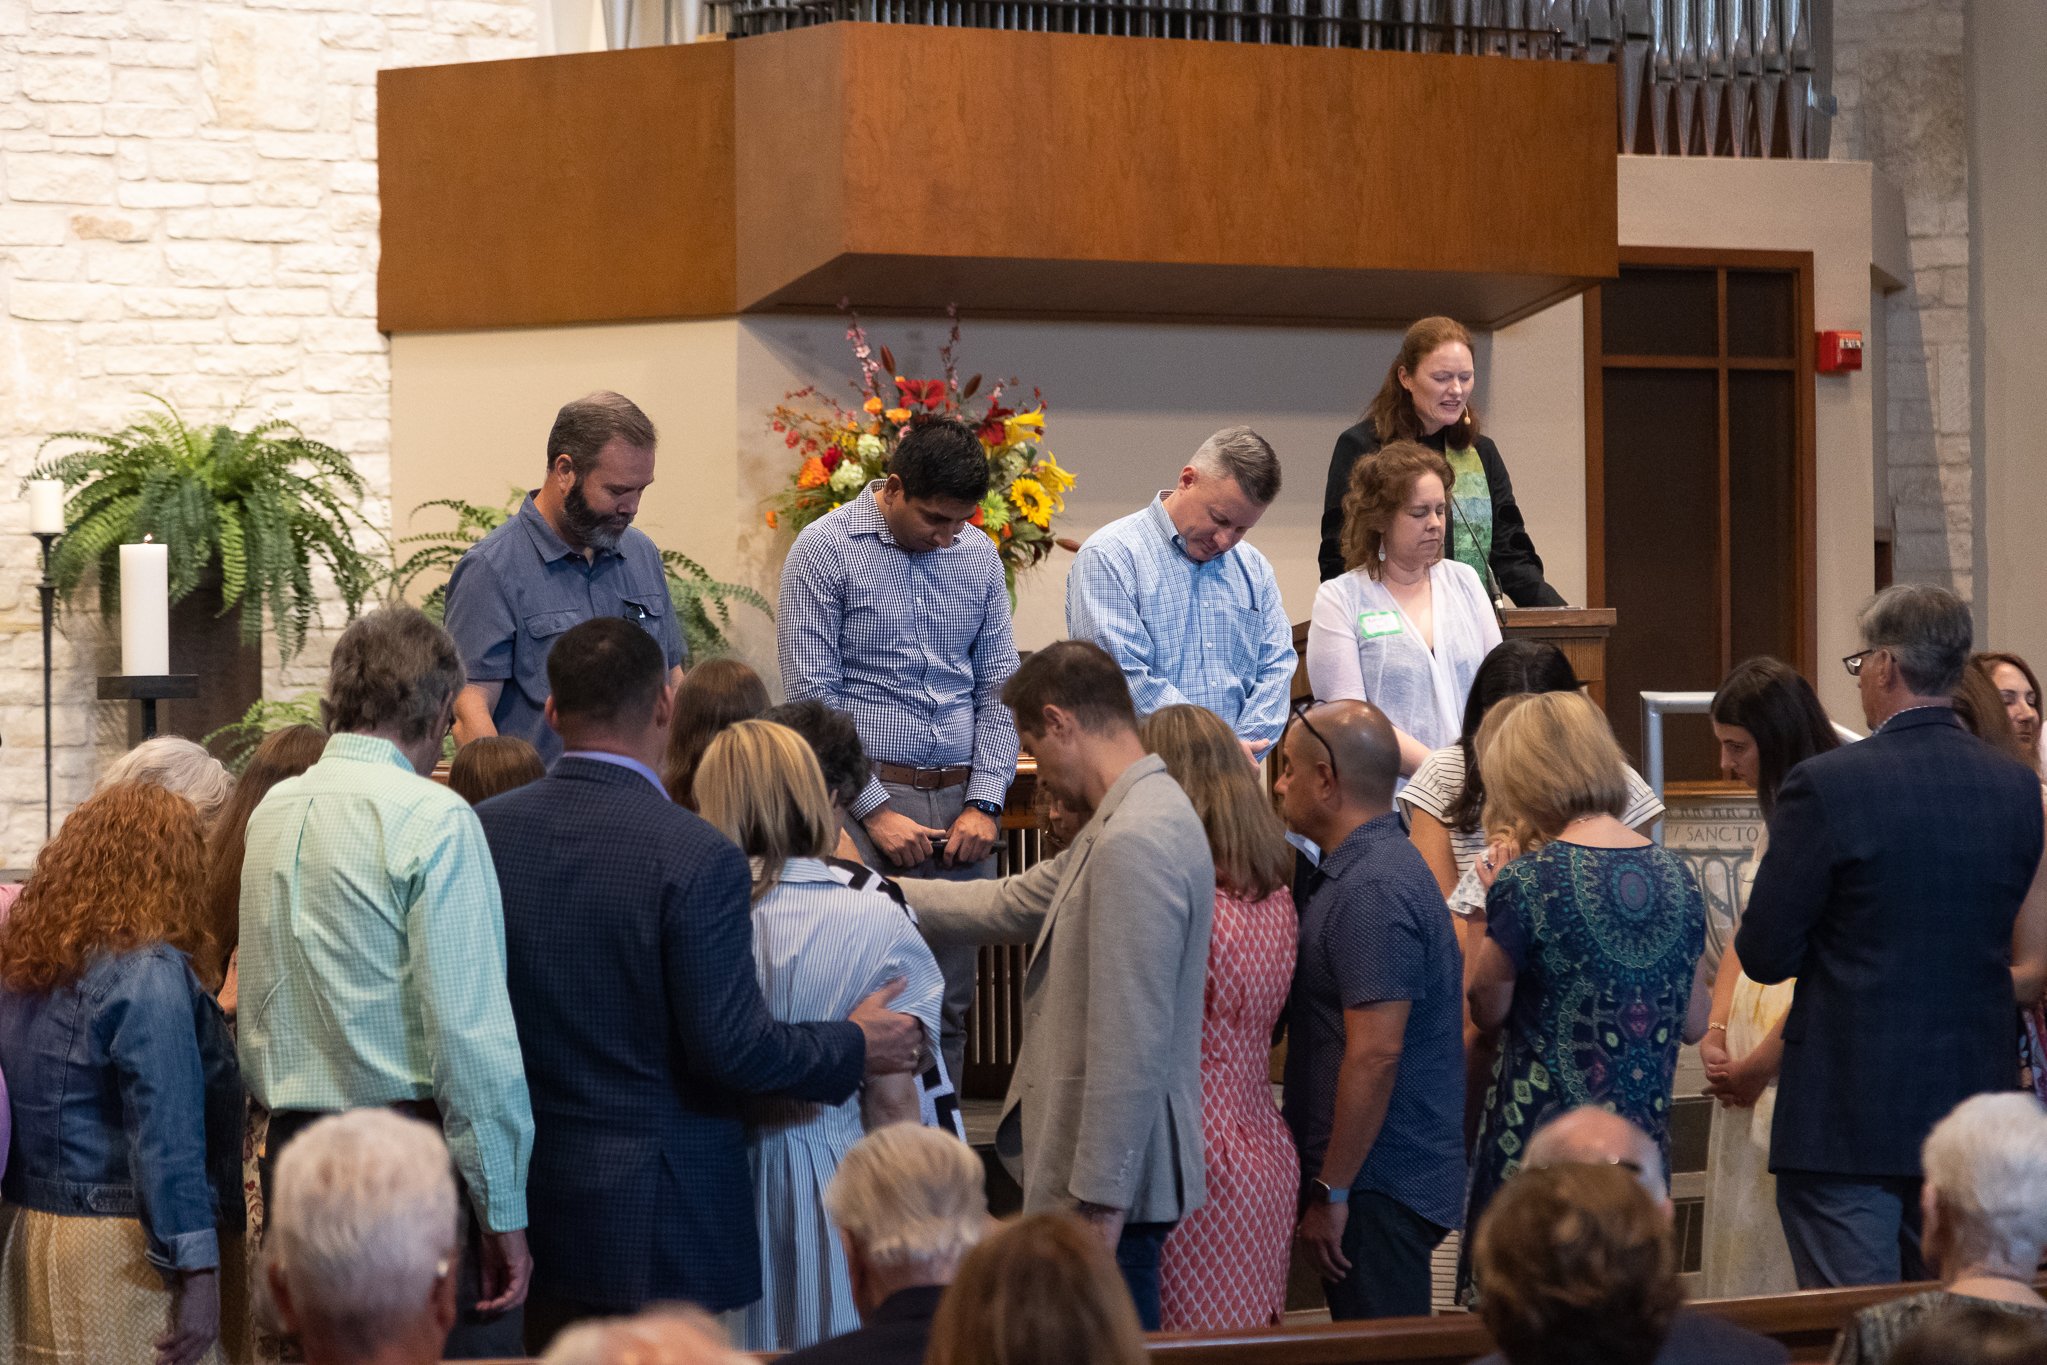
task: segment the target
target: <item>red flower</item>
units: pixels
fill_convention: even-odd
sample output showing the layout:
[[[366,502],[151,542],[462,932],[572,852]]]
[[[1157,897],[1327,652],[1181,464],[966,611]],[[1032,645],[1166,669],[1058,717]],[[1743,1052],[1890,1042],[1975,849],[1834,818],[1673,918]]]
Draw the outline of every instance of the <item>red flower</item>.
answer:
[[[977,430],[977,436],[985,444],[992,446],[1002,446],[1005,436],[1005,419],[1014,415],[1013,410],[995,405],[987,412]]]
[[[785,423],[779,419],[772,422],[772,430],[777,433],[782,433],[785,429]]]
[[[843,451],[835,445],[827,449],[820,458],[826,470],[834,470],[843,459]]]
[[[931,409],[938,409],[944,405],[947,391],[945,381],[941,379],[923,380],[898,379],[897,387],[903,403],[916,405]]]
[[[787,447],[793,449],[797,447],[799,443],[799,435],[792,431],[786,436],[785,441]]]

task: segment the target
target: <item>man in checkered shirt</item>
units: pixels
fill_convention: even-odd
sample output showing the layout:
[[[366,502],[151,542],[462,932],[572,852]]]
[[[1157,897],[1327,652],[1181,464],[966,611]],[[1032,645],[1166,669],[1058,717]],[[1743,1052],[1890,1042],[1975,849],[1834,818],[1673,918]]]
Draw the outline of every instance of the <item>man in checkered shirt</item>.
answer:
[[[816,699],[851,716],[875,771],[849,811],[848,829],[866,863],[904,875],[962,880],[993,876],[1002,802],[1014,773],[1019,744],[1011,715],[999,697],[1017,664],[1008,594],[998,550],[984,532],[968,524],[989,489],[988,459],[973,429],[953,419],[917,424],[896,448],[887,479],[872,483],[799,534],[784,566],[777,617],[780,670],[789,701]],[[976,949],[955,946],[934,952],[947,981],[942,1044],[950,1076],[962,1075],[965,1019],[972,1003]]]

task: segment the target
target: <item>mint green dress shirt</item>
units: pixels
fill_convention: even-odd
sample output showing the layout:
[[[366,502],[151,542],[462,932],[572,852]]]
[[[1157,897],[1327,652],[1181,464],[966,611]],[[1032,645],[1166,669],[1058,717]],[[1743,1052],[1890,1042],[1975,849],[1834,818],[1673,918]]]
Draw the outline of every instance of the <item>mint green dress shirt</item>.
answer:
[[[343,733],[329,738],[320,760],[303,775],[280,783],[260,802],[248,825],[241,898],[239,1051],[245,1085],[270,1110],[333,1111],[431,1098],[441,1110],[444,1137],[488,1231],[521,1230],[534,1126],[508,989],[500,892],[480,822],[462,797],[416,772],[395,745],[384,739]]]

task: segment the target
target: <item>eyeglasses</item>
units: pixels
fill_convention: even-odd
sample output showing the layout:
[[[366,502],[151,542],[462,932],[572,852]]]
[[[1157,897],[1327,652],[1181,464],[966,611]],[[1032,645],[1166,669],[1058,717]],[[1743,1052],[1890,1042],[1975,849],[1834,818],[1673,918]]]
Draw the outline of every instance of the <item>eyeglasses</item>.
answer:
[[[1850,677],[1859,677],[1863,667],[1868,657],[1879,651],[1880,647],[1870,647],[1844,657],[1840,661]]]
[[[1307,718],[1307,711],[1321,703],[1313,696],[1298,698],[1290,705],[1290,721],[1297,721],[1322,745],[1329,757],[1329,764],[1333,781],[1340,780],[1334,756],[1334,750],[1325,737],[1321,735]]]

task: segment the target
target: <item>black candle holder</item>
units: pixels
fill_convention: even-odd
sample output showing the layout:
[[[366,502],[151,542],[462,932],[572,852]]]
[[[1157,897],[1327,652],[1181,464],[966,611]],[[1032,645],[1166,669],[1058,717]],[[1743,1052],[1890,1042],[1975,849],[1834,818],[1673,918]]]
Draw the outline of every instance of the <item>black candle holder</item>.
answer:
[[[41,577],[39,583],[42,637],[42,665],[45,765],[46,842],[53,834],[53,728],[52,705],[52,648],[55,587],[50,571],[53,546],[61,533],[33,532],[41,547]]]
[[[98,697],[102,700],[133,700],[141,702],[142,737],[145,741],[157,735],[157,703],[161,700],[193,699],[199,696],[199,677],[194,674],[165,674],[161,675],[106,675],[98,678]]]

